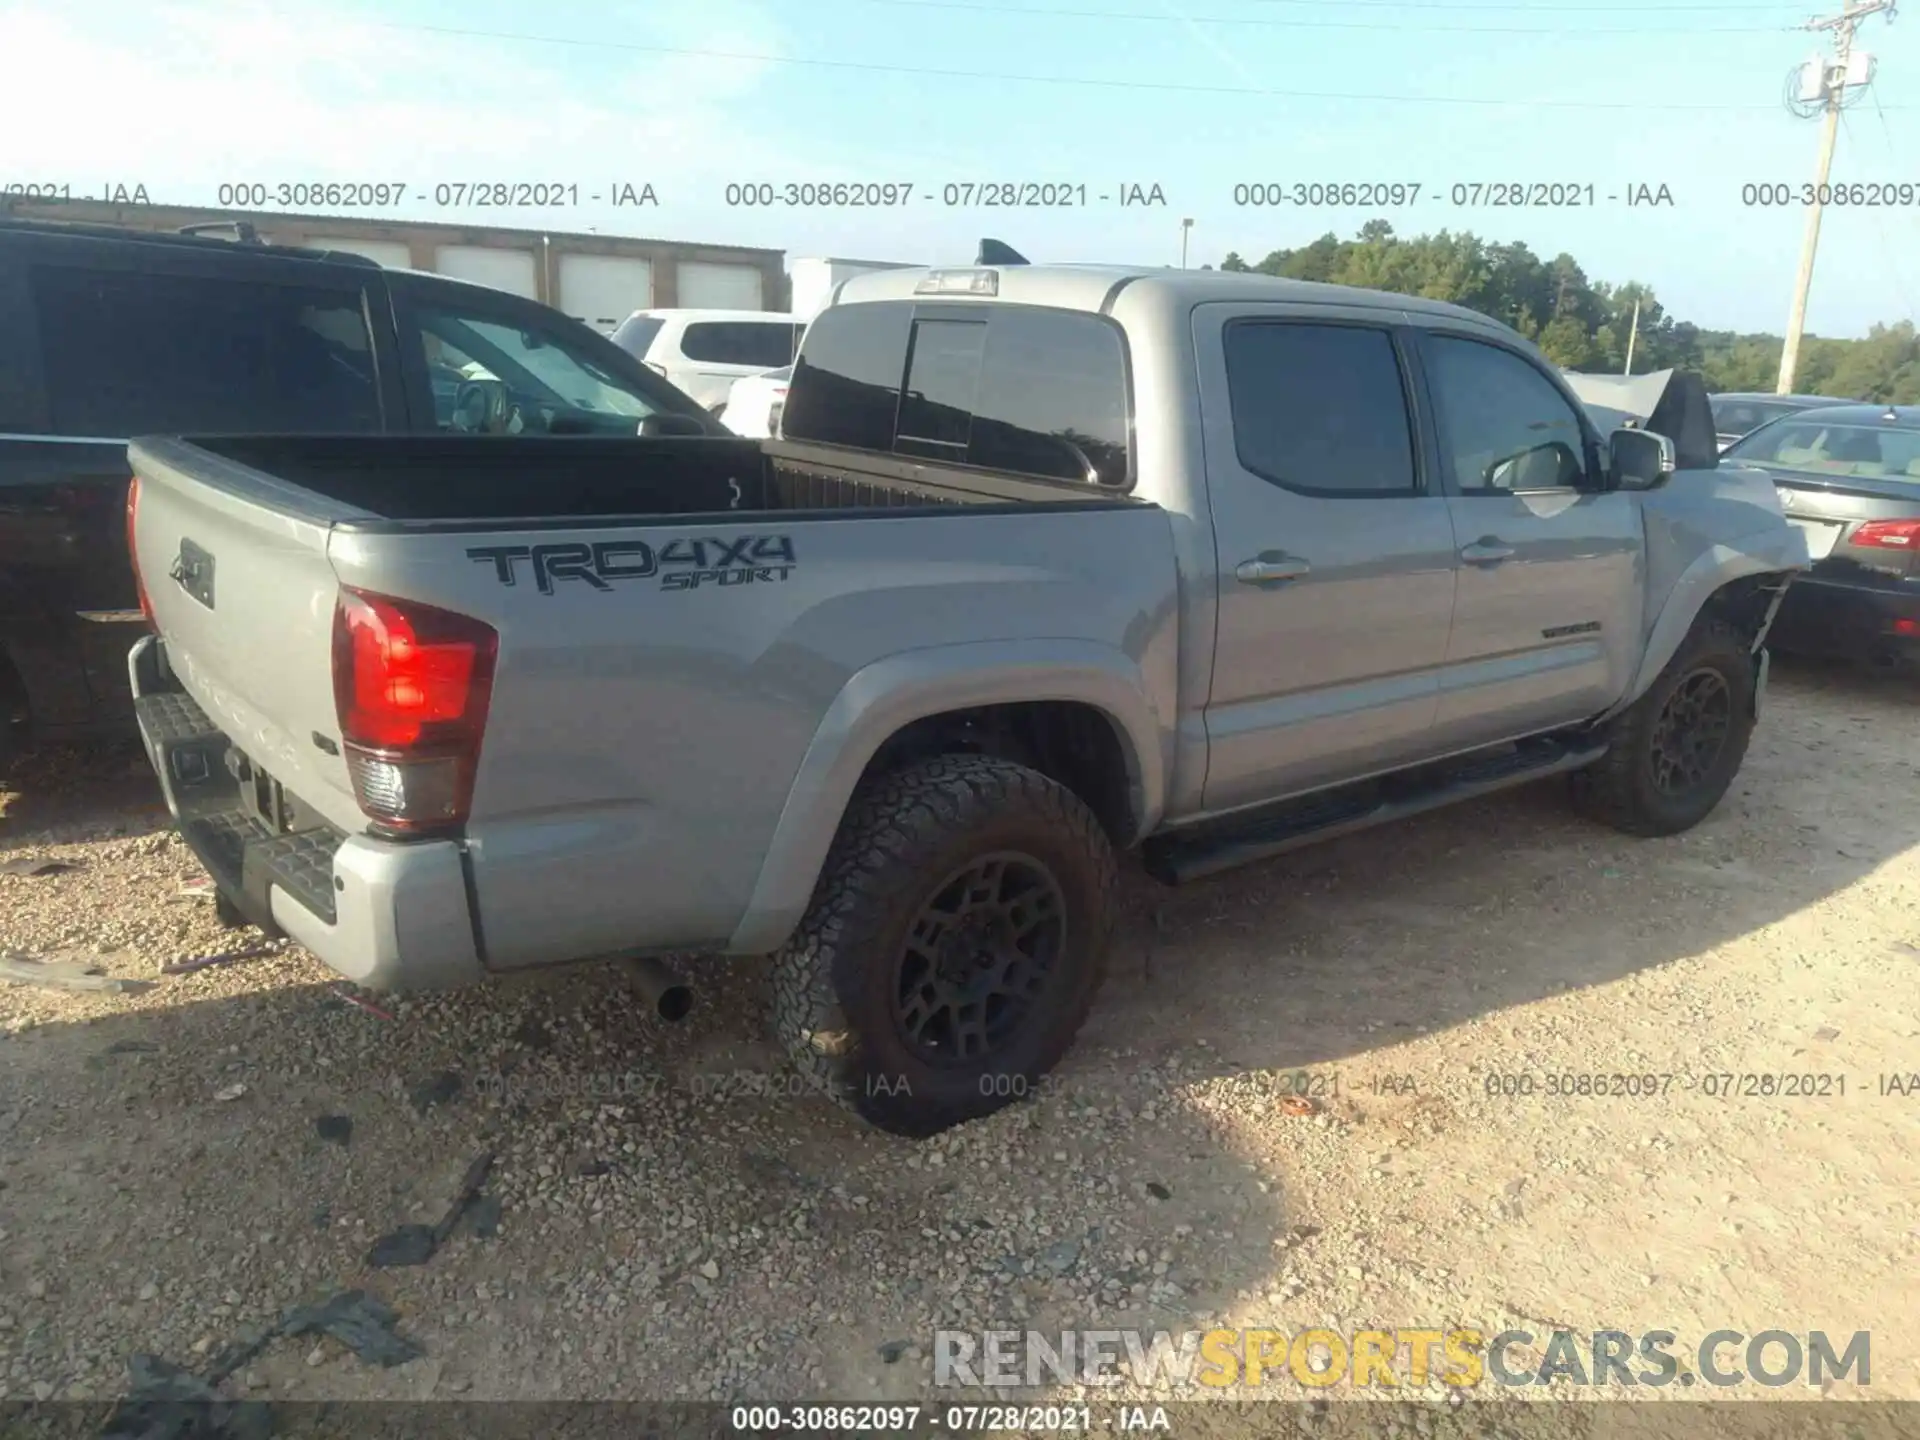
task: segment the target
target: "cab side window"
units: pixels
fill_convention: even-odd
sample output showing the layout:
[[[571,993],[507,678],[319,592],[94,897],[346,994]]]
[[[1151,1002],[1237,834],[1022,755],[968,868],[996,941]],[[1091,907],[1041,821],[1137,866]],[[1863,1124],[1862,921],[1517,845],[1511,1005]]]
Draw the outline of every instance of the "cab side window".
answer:
[[[1459,337],[1429,334],[1423,347],[1436,408],[1443,462],[1450,465],[1456,487],[1462,495],[1497,495],[1551,489],[1582,488],[1588,481],[1585,435],[1575,409],[1541,371],[1522,357],[1500,347]]]
[[[1420,493],[1412,430],[1402,372],[1392,335],[1378,327],[1245,319],[1231,324],[1225,334],[1225,360],[1237,458],[1244,469],[1278,487],[1305,495],[1345,499],[1410,497]]]
[[[201,432],[376,433],[384,427],[371,341],[359,290],[49,265],[29,269],[55,434],[116,439],[151,433]]]

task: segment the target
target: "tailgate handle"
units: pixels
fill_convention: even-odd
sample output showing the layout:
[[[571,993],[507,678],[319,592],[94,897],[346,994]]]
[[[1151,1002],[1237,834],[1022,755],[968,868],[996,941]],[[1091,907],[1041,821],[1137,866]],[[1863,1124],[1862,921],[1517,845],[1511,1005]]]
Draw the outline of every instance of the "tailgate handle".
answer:
[[[214,608],[214,556],[188,538],[182,537],[178,555],[169,571],[169,576],[191,597],[210,610]]]

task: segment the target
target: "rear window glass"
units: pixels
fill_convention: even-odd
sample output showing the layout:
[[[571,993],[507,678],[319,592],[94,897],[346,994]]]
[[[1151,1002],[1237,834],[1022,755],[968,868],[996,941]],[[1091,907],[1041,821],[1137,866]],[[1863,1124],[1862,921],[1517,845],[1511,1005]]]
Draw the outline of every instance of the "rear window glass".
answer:
[[[1048,478],[1124,486],[1129,480],[1130,414],[1125,343],[1117,327],[1092,314],[1011,306],[982,307],[980,317],[916,316],[913,302],[871,302],[832,307],[814,321],[796,369],[784,422],[784,436]]]
[[[1920,478],[1920,432],[1909,429],[1786,419],[1729,447],[1725,457],[1816,474],[1870,477]]]
[[[926,448],[934,457],[960,463],[967,462],[988,326],[983,322],[919,321],[914,325],[906,388],[899,410],[897,437],[904,448]]]
[[[1791,413],[1797,406],[1751,401],[1727,401],[1712,407],[1716,433],[1725,436],[1743,436],[1776,418]]]
[[[814,319],[797,363],[783,416],[784,437],[883,453],[891,450],[912,319],[912,304],[882,302],[831,307]]]
[[[1129,482],[1130,412],[1125,343],[1117,326],[1092,314],[1008,307],[993,314],[971,437],[970,462],[987,468],[1122,487]]]
[[[214,432],[373,433],[382,429],[382,410],[360,292],[289,285],[49,265],[30,272],[55,433],[118,439],[149,433]]]
[[[688,325],[681,339],[680,351],[687,360],[699,363],[738,365],[764,369],[785,365],[792,360],[797,337],[793,323],[730,321],[726,322],[697,322]]]
[[[664,325],[664,321],[660,318],[635,315],[630,317],[616,328],[610,337],[612,341],[633,356],[644,360],[655,338]]]

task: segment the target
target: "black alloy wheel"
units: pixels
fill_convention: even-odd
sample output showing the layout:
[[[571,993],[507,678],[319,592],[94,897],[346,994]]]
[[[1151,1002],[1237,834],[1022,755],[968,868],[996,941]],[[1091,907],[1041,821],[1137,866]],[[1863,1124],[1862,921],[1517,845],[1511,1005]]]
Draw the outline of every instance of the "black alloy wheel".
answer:
[[[1714,773],[1732,730],[1734,699],[1723,675],[1717,668],[1702,667],[1686,675],[1672,691],[1655,722],[1651,738],[1651,757],[1655,787],[1664,795],[1681,796],[1700,787]]]
[[[1000,852],[980,857],[936,886],[911,921],[899,962],[893,1017],[904,1045],[929,1066],[975,1065],[992,1059],[1018,1037],[1055,974],[1055,964],[1067,943],[1067,903],[1060,883],[1043,863],[1026,854]]]

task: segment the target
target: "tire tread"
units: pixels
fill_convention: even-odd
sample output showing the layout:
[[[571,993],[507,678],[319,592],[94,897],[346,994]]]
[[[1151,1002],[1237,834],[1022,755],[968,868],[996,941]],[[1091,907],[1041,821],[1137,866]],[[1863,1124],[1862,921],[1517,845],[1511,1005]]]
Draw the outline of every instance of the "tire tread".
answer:
[[[1096,927],[1091,938],[1094,971],[1083,989],[1085,1003],[1077,1004],[1047,1049],[1064,1054],[1081,1025],[1099,984],[1118,913],[1119,870],[1106,835],[1088,807],[1072,792],[1031,768],[993,756],[952,753],[870,777],[856,791],[828,854],[810,906],[793,935],[773,956],[773,1030],[805,1083],[870,1121],[903,1133],[925,1134],[986,1111],[979,1107],[912,1119],[876,1115],[854,1078],[861,1072],[861,1047],[839,999],[843,986],[853,986],[868,947],[879,942],[873,930],[903,886],[927,880],[918,857],[971,825],[1011,809],[1024,809],[1045,820],[1096,867],[1100,900],[1092,915],[1073,919]]]

